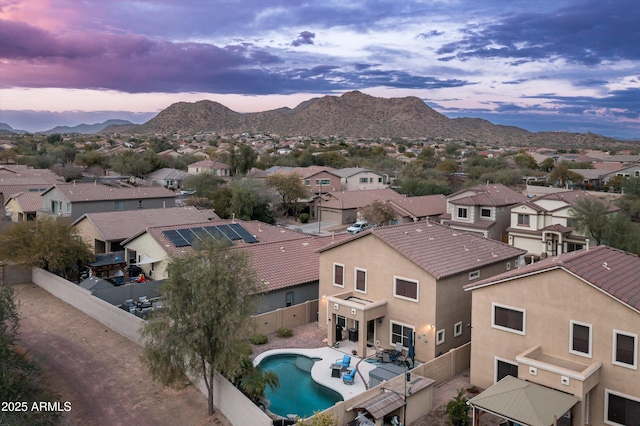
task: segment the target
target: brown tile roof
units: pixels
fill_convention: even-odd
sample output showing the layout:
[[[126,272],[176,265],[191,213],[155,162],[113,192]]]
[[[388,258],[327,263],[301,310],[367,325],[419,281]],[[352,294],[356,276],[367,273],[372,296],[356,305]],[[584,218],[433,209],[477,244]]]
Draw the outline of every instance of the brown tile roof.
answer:
[[[52,183],[29,183],[31,184],[9,185],[0,185],[0,193],[4,194],[5,201],[10,196],[22,192],[35,192],[40,193],[50,187]]]
[[[398,208],[407,212],[414,217],[424,217],[438,215],[446,213],[446,197],[440,193],[436,195],[428,195],[424,196],[408,197],[395,200],[391,200],[392,207],[397,206]]]
[[[617,206],[615,206],[596,196],[592,195],[585,191],[581,190],[574,190],[570,191],[566,191],[553,193],[542,196],[537,199],[540,200],[557,200],[562,201],[574,207],[580,201],[584,199],[591,199],[599,202],[603,204],[608,206],[608,210],[611,212],[620,210]]]
[[[441,279],[518,257],[524,255],[526,251],[497,241],[468,233],[458,231],[433,222],[417,222],[408,224],[380,227],[360,234],[347,240],[341,244],[348,244],[351,240],[361,238],[369,238],[373,235],[422,268],[437,279]],[[326,248],[319,251],[324,251],[330,248]]]
[[[42,208],[42,198],[39,192],[19,192],[21,193],[14,194],[10,197],[16,200],[19,204],[23,212],[28,213],[36,212]],[[9,199],[6,200],[5,205],[9,202]]]
[[[391,200],[399,200],[405,197],[389,188],[384,189],[361,190],[355,191],[337,191],[328,193],[328,199],[323,198],[322,207],[341,209],[352,209],[366,206],[372,202],[378,200],[384,201]]]
[[[230,169],[230,166],[224,163],[214,161],[210,160],[205,160],[190,164],[189,167],[207,168],[216,169]]]
[[[319,280],[319,256],[318,249],[335,244],[347,238],[349,234],[341,234],[334,237],[325,236],[321,237],[313,236],[291,240],[245,245],[236,249],[248,252],[251,260],[251,264],[264,286],[264,291],[267,292],[294,286]]]
[[[140,199],[165,198],[173,198],[178,197],[176,193],[165,188],[157,186],[153,187],[140,187],[116,188],[96,183],[66,183],[64,184],[56,184],[49,188],[45,193],[56,187],[70,202],[83,202],[113,200]]]
[[[488,185],[478,185],[467,188],[450,195],[448,198],[450,203],[461,205],[473,205],[498,206],[509,205],[527,201],[527,197],[522,194],[511,189],[501,184],[490,184]],[[472,195],[460,196],[470,191],[475,192]]]
[[[200,223],[209,220],[219,220],[219,217],[211,210],[199,210],[194,207],[172,207],[174,208],[154,209],[140,209],[136,210],[88,213],[75,220],[71,225],[75,225],[84,220],[91,222],[100,233],[106,241],[122,240],[130,237],[149,227],[179,225],[194,223]]]
[[[473,229],[488,229],[497,224],[495,221],[487,220],[481,219],[483,220],[477,220],[474,222],[467,222],[450,220],[448,223],[450,225],[454,225],[460,227],[468,228]]]
[[[562,269],[579,277],[627,305],[640,313],[640,259],[637,255],[607,246],[597,246],[597,247],[568,253],[555,257],[548,258],[476,283],[465,286],[466,291],[511,280],[528,275],[535,274],[557,269]]]

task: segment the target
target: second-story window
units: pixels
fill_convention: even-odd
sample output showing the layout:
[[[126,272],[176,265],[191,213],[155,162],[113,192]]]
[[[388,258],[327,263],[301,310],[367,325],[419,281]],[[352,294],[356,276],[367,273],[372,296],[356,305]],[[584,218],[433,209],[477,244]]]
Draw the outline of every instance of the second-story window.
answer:
[[[482,208],[481,211],[481,217],[486,218],[491,218],[491,209],[486,208]]]
[[[407,299],[414,301],[418,301],[418,281],[411,280],[395,277],[394,282],[394,295],[397,297]]]
[[[336,286],[344,287],[344,265],[334,263],[334,269],[333,284]]]
[[[459,207],[458,210],[458,218],[465,219],[467,219],[468,215],[468,211],[467,208],[461,207]]]
[[[591,324],[587,324],[574,321],[570,321],[570,353],[591,358],[592,340],[592,328]]]
[[[520,309],[497,304],[493,303],[492,322],[492,327],[495,328],[520,334],[525,334],[525,311]]]
[[[355,290],[361,292],[366,293],[367,290],[366,285],[366,270],[356,268],[355,271],[355,276],[356,280],[355,285]]]
[[[311,185],[310,181],[311,183],[310,179],[305,179],[304,183],[306,187],[307,186],[310,186]]]
[[[529,226],[530,222],[530,215],[526,214],[518,214],[518,225],[521,226]]]

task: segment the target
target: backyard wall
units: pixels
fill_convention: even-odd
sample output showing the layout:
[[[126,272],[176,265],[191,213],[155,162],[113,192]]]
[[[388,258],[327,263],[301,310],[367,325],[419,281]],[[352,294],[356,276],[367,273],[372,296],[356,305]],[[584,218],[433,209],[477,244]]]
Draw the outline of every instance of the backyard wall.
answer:
[[[253,316],[255,327],[255,332],[265,334],[272,333],[283,327],[288,328],[293,328],[311,322],[317,322],[318,300],[312,300],[300,304],[285,308],[281,308],[274,311],[264,313]]]
[[[108,327],[139,345],[141,345],[139,331],[144,321],[137,317],[92,295],[89,291],[56,275],[38,268],[33,268],[31,281],[58,298],[71,305]],[[234,425],[243,426],[247,425],[264,426],[272,425],[271,419],[222,376],[217,374],[214,384],[214,404]],[[203,381],[193,380],[198,388],[206,397],[207,391]]]
[[[0,261],[0,285],[4,284],[8,285],[27,282],[31,282],[31,268],[20,265],[6,264]]]

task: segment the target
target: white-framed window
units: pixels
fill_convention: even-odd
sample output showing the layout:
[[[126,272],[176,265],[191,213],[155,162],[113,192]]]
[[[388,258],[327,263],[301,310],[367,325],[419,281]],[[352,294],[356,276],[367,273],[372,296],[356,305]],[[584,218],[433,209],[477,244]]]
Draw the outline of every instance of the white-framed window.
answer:
[[[634,172],[635,177],[640,177],[640,170],[637,170],[635,171]]]
[[[640,424],[640,399],[614,391],[605,388],[605,396],[604,423],[617,426],[627,426]]]
[[[359,183],[364,184],[368,183],[368,178],[364,177],[362,177],[359,179]]]
[[[492,327],[498,329],[523,335],[526,333],[526,311],[522,309],[495,303],[492,303]]]
[[[612,364],[637,370],[638,366],[638,335],[618,330],[613,330],[612,357]]]
[[[320,185],[320,179],[315,179],[315,184],[316,186]]]
[[[320,184],[323,185],[330,185],[330,179],[321,179]]]
[[[458,337],[462,335],[463,333],[463,324],[462,322],[458,322],[454,324],[454,337]]]
[[[401,343],[403,347],[408,347],[408,343],[409,335],[414,332],[414,327],[406,324],[399,323],[394,321],[390,321],[390,343],[393,347],[397,343]]]
[[[340,287],[344,287],[344,283],[345,273],[344,265],[336,263],[334,263],[333,266],[333,285],[336,286]]]
[[[311,184],[311,183],[310,179],[305,179],[304,182],[305,186],[310,186]]]
[[[530,215],[528,214],[518,214],[517,219],[517,224],[520,226],[529,226],[530,224]]]
[[[444,343],[445,339],[445,330],[443,329],[439,330],[438,330],[436,334],[436,345],[440,345],[440,344]]]
[[[570,343],[569,352],[573,354],[589,358],[592,356],[592,325],[576,321],[570,320]]]
[[[120,211],[125,209],[125,202],[123,201],[115,201],[114,206],[114,210]]]
[[[474,280],[479,278],[480,276],[480,271],[478,270],[474,271],[469,273],[469,280]]]
[[[355,268],[354,281],[355,279],[354,287],[355,291],[365,293],[367,292],[367,270],[359,268]]]
[[[401,277],[394,276],[394,296],[398,298],[404,299],[416,302],[419,300],[419,281],[409,279]]]
[[[458,210],[458,218],[461,219],[467,219],[468,217],[468,209],[465,207],[459,207]]]
[[[481,208],[481,217],[484,218],[491,218],[491,209],[487,208]]]
[[[494,383],[496,383],[505,377],[509,375],[513,377],[518,377],[518,364],[508,360],[498,357],[494,357]]]
[[[508,272],[511,268],[511,262],[507,262],[506,265],[506,269]]]

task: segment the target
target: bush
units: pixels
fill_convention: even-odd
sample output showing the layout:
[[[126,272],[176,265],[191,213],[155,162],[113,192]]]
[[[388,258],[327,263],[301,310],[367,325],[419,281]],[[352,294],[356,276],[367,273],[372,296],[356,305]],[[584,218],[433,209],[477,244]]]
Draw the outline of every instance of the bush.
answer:
[[[262,345],[267,343],[268,342],[268,338],[266,335],[258,333],[258,334],[253,335],[250,340],[251,343],[255,345]]]
[[[286,338],[291,337],[293,336],[293,332],[292,329],[288,328],[279,328],[277,331],[277,335],[282,338]]]
[[[446,412],[452,424],[458,426],[466,426],[468,423],[468,412],[470,407],[467,404],[467,400],[464,389],[460,389],[456,397],[447,403],[446,408]]]
[[[309,214],[305,213],[303,213],[299,215],[299,219],[301,223],[308,223],[309,219]]]

